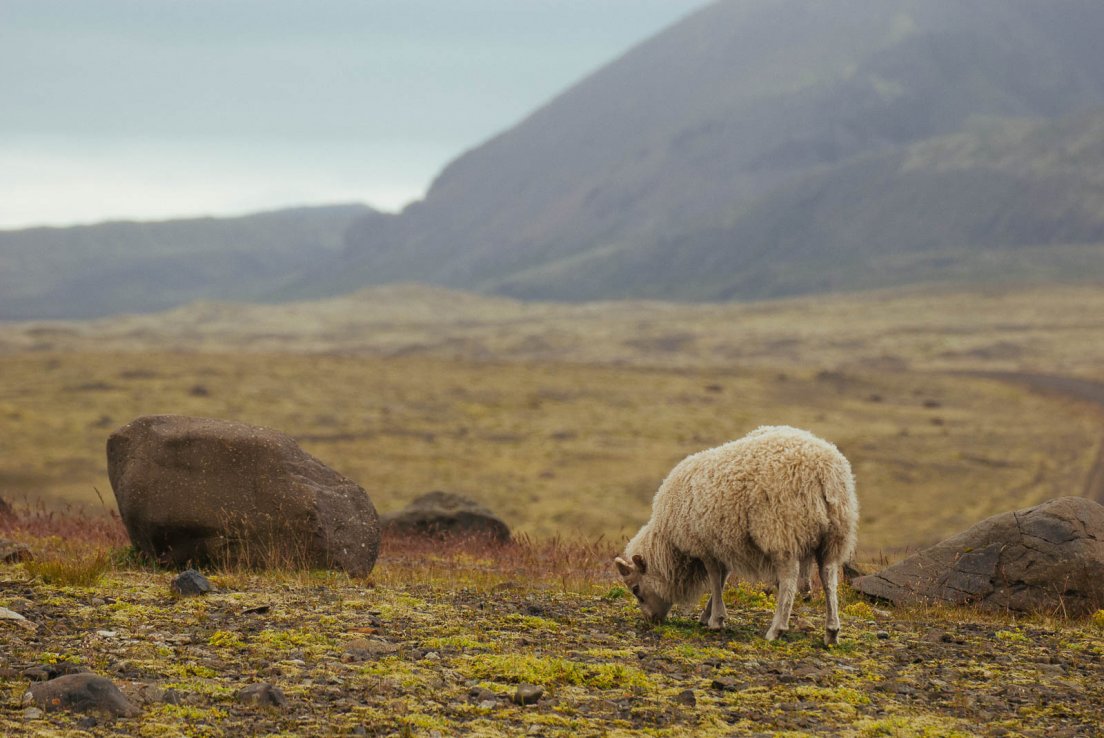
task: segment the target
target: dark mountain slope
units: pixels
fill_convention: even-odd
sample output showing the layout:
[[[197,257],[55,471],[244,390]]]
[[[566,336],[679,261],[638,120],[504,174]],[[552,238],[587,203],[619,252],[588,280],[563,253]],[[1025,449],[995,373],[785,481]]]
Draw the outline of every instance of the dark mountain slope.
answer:
[[[296,288],[295,294],[321,294],[368,283],[415,279],[526,296],[583,298],[636,293],[633,282],[662,282],[663,274],[609,275],[607,280],[573,267],[610,259],[642,264],[640,256],[672,244],[690,245],[684,234],[717,228],[727,232],[736,214],[775,190],[853,158],[894,150],[910,143],[971,128],[997,118],[1063,116],[1104,106],[1104,45],[1094,43],[1095,30],[1104,27],[1104,5],[1084,0],[983,0],[783,1],[745,0],[713,4],[638,47],[569,90],[512,129],[454,161],[442,172],[425,199],[394,219],[366,221],[353,231],[346,260],[328,275],[316,274]],[[700,288],[668,280],[660,291],[674,297],[695,297]],[[534,269],[545,274],[538,289],[527,291]],[[696,254],[665,254],[668,260],[693,262]]]
[[[0,232],[0,319],[93,317],[120,312],[150,312],[201,298],[249,300],[265,296],[320,259],[333,257],[343,247],[345,234],[351,222],[373,211],[359,204],[289,209],[234,218],[203,218],[155,222],[116,222],[66,228],[39,228]]]
[[[498,285],[501,292],[576,298],[604,288],[610,297],[632,296],[690,299],[760,298],[839,289],[855,289],[934,281],[1013,281],[1031,279],[1104,278],[1104,141],[1104,111],[1049,123],[1011,122],[970,133],[957,134],[848,160],[801,178],[733,214],[728,224],[692,229],[643,245],[631,242],[525,271]]]

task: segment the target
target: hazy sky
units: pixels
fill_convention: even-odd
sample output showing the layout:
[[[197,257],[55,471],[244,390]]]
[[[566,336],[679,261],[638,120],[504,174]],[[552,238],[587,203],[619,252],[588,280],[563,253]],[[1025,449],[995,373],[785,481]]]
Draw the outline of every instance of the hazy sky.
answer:
[[[691,0],[0,0],[0,227],[90,222],[111,218],[146,219],[205,213],[236,213],[302,203],[361,201],[392,210],[419,196],[446,161],[505,128],[589,72],[705,2]]]

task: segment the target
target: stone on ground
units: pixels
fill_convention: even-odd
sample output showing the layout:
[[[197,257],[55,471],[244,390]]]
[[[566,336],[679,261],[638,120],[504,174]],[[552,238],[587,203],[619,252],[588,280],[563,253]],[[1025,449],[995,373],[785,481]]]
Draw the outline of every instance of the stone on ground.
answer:
[[[1085,616],[1104,608],[1104,506],[1086,498],[1062,497],[1028,508],[993,516],[958,534],[880,572],[855,579],[852,586],[867,595],[899,603],[926,603],[945,602],[993,610],[1064,615],[1072,617]]]
[[[168,566],[241,564],[258,567],[335,567],[358,577],[371,572],[379,549],[379,520],[373,505],[365,490],[302,450],[292,438],[278,431],[217,419],[165,415],[140,417],[112,434],[107,443],[108,471],[121,516],[134,546]]]
[[[385,528],[391,533],[439,538],[452,537],[483,537],[503,544],[511,539],[510,527],[491,511],[479,503],[463,495],[436,490],[416,498],[400,511],[384,515],[382,519]]]

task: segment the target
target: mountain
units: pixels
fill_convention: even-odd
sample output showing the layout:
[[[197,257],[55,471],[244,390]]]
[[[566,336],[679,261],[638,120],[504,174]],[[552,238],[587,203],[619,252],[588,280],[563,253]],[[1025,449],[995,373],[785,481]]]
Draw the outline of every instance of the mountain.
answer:
[[[456,159],[438,177],[424,199],[395,217],[371,215],[354,225],[342,260],[309,273],[280,294],[297,297],[332,294],[373,283],[418,280],[527,298],[586,299],[619,296],[657,296],[686,299],[762,296],[830,287],[836,282],[815,279],[823,263],[838,267],[873,255],[898,258],[950,248],[1016,249],[1021,262],[1032,248],[1098,238],[1091,214],[1085,224],[1064,219],[1065,210],[1076,210],[1080,172],[1053,182],[1035,169],[1020,169],[1013,155],[989,162],[984,141],[1035,146],[1027,159],[1044,160],[1046,137],[1062,138],[1062,130],[1041,129],[1036,138],[1023,132],[1042,121],[1068,119],[1075,130],[1086,112],[1104,108],[1104,45],[1096,43],[1097,29],[1104,27],[1104,5],[1090,0],[878,0],[731,0],[707,6],[588,77],[509,130]],[[927,165],[921,141],[974,147],[970,164]],[[867,270],[871,280],[851,280],[847,287],[879,286],[876,271]],[[1010,197],[1027,211],[999,217]],[[958,196],[942,187],[953,180]]]
[[[334,257],[344,246],[344,235],[352,222],[374,211],[360,204],[289,209],[233,218],[202,218],[152,222],[114,222],[88,226],[0,231],[0,320],[31,318],[87,318],[122,312],[151,312],[201,298],[255,300],[273,292],[318,260]]]

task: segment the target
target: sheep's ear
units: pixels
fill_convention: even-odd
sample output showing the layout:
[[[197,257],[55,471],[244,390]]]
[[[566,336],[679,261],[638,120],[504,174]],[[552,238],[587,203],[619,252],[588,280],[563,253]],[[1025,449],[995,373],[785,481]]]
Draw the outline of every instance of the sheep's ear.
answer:
[[[622,576],[627,576],[632,572],[633,568],[631,564],[620,557],[616,557],[614,562],[619,572]]]
[[[647,566],[645,561],[640,554],[637,554],[632,557],[633,562],[636,566],[636,567],[640,572],[642,574],[646,573]]]

